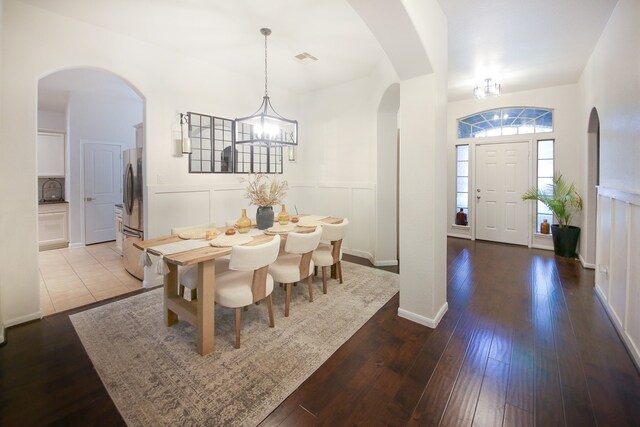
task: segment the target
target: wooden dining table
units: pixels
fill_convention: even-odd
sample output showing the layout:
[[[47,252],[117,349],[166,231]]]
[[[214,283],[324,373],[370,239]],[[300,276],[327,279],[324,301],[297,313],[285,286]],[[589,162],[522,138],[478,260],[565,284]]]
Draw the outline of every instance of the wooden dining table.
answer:
[[[214,247],[209,245],[205,247],[165,255],[154,247],[183,241],[177,234],[158,238],[140,241],[133,244],[138,248],[144,250],[153,255],[162,256],[168,267],[168,272],[164,277],[163,310],[164,319],[166,326],[171,326],[177,323],[180,318],[195,326],[197,337],[197,352],[201,355],[206,355],[213,351],[214,347],[215,273],[215,260],[231,254],[231,247]],[[197,297],[195,301],[188,301],[178,294],[178,266],[197,265]],[[252,242],[243,245],[247,246],[254,246],[268,242],[273,239],[273,235],[262,234],[253,236]],[[340,223],[343,218],[327,217],[319,221],[331,224]],[[222,233],[230,227],[219,227]],[[286,235],[280,234],[282,238],[286,239]]]

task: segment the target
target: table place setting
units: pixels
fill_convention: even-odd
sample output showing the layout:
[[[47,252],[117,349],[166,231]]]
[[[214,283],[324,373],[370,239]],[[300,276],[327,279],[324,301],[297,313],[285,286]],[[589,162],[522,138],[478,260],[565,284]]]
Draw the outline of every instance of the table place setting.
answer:
[[[240,234],[236,233],[231,235],[221,234],[215,238],[209,241],[209,245],[216,247],[231,247],[237,245],[241,245],[249,243],[253,240],[253,236],[246,234]]]

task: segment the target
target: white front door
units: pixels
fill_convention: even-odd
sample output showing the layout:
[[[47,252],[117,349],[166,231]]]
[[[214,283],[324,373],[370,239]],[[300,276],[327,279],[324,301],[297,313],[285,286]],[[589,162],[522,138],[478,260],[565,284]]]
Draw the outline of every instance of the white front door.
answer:
[[[116,235],[114,217],[114,204],[122,202],[121,146],[112,144],[84,143],[84,202],[85,224],[85,244],[90,244],[114,240]]]
[[[475,196],[476,210],[476,239],[523,245],[528,245],[529,236],[528,229],[528,211],[527,204],[521,200],[521,195],[528,190],[529,164],[528,157],[529,145],[526,141],[515,143],[499,143],[479,145],[476,148]]]

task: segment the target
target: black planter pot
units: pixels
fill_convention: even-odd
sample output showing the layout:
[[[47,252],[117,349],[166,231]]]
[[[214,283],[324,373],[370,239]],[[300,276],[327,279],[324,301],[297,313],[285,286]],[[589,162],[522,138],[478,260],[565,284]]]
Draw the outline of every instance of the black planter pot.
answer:
[[[259,206],[257,209],[256,220],[258,229],[263,230],[267,229],[273,226],[274,222],[274,214],[272,206]]]
[[[581,228],[574,226],[561,227],[557,224],[551,225],[552,238],[554,246],[554,253],[559,256],[572,258],[576,258],[576,250]]]

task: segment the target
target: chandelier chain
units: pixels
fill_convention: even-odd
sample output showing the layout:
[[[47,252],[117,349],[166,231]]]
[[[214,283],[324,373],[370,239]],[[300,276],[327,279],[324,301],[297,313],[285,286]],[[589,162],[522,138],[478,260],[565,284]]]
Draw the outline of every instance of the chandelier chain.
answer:
[[[265,53],[264,57],[265,63],[265,96],[268,96],[268,87],[267,68],[267,40],[268,34],[265,34]]]

